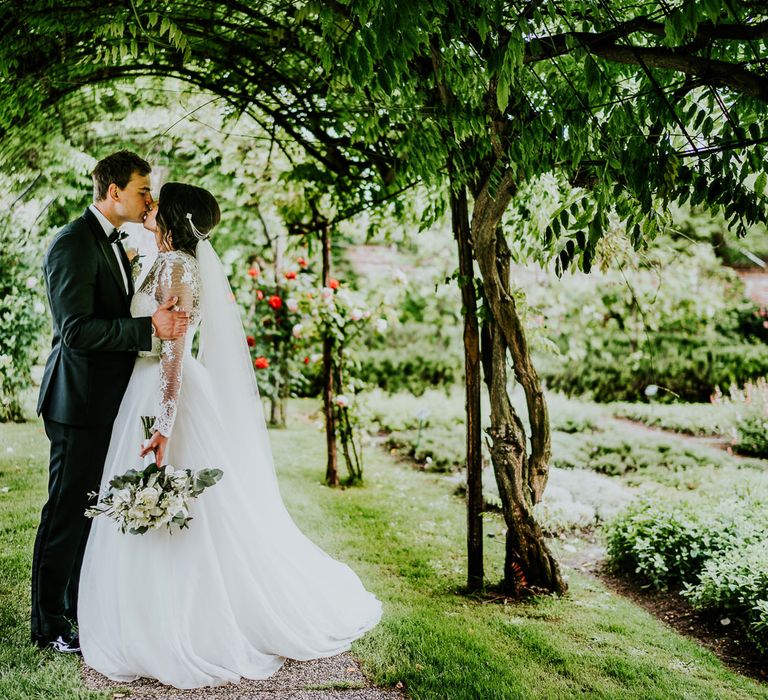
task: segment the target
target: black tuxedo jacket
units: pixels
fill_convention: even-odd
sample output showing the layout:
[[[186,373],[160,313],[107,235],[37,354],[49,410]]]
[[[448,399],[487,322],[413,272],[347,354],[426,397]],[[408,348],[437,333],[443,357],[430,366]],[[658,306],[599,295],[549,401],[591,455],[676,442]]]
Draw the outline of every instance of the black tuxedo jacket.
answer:
[[[53,336],[51,353],[46,363],[36,411],[51,421],[78,426],[103,426],[113,422],[130,378],[137,352],[151,348],[151,321],[149,317],[131,318],[129,306],[133,291],[131,277],[128,273],[129,291],[127,295],[117,259],[96,216],[87,208],[82,216],[66,226],[56,235],[45,255],[43,270],[53,322]]]

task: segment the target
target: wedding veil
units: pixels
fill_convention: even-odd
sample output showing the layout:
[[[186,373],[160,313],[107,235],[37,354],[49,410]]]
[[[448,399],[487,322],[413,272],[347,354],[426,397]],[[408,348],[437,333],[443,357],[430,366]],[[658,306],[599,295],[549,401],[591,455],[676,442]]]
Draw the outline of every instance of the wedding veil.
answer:
[[[241,464],[244,459],[250,464],[257,463],[261,485],[269,484],[278,488],[263,409],[238,307],[222,265],[209,240],[203,239],[197,245],[196,253],[200,276],[200,312],[201,318],[198,359],[208,369],[224,434],[223,443],[229,445],[236,464]]]

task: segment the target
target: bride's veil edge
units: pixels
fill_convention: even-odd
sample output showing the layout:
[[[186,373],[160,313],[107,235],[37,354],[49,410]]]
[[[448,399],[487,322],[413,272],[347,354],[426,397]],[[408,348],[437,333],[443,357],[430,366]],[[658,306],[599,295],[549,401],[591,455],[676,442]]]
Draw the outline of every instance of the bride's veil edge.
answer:
[[[278,487],[262,404],[239,310],[222,264],[209,240],[202,240],[197,245],[196,256],[198,261],[200,278],[200,315],[199,348],[197,358],[209,372],[222,425],[226,430],[225,443],[235,442],[235,455],[246,458],[249,464],[255,463],[261,474]]]

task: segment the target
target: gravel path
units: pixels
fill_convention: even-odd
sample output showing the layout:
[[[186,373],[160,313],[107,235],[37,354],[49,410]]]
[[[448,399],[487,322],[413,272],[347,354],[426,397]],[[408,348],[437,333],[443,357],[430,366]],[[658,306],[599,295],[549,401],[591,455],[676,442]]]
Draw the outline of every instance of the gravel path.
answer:
[[[386,689],[373,686],[363,674],[356,660],[347,652],[333,657],[303,662],[288,660],[276,674],[265,680],[242,680],[236,684],[188,690],[182,690],[163,685],[154,680],[140,679],[129,684],[114,682],[100,674],[82,662],[81,671],[85,687],[94,690],[112,690],[112,699],[119,700],[404,700],[408,697],[401,689]]]

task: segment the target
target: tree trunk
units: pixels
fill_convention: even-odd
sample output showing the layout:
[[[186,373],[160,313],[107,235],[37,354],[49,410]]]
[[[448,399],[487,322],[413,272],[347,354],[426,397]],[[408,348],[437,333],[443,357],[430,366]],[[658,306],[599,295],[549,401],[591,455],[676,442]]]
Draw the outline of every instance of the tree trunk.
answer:
[[[290,389],[290,381],[288,364],[284,347],[279,347],[278,352],[279,359],[274,374],[276,383],[270,405],[270,423],[273,428],[286,428],[286,389]],[[281,231],[274,239],[274,258],[275,294],[282,298],[282,280],[284,253],[286,243],[284,235]],[[262,221],[265,231],[266,227]]]
[[[449,150],[447,162],[449,177],[452,228],[457,244],[459,261],[460,285],[464,315],[463,337],[465,370],[466,459],[467,497],[467,589],[472,592],[482,589],[484,582],[483,544],[482,516],[484,505],[482,486],[482,446],[480,393],[481,383],[479,333],[475,289],[471,233],[468,210],[466,185],[458,179],[453,150]],[[431,54],[437,89],[442,104],[447,110],[453,97],[446,82],[437,36],[430,39]],[[443,131],[444,138],[450,139],[459,146],[454,129]]]
[[[483,358],[485,377],[490,396],[491,412],[491,427],[488,431],[491,442],[491,454],[505,521],[507,527],[503,590],[517,596],[527,589],[536,588],[562,593],[566,590],[560,575],[558,564],[547,547],[542,531],[534,519],[532,493],[529,482],[530,463],[527,453],[525,428],[510,401],[507,388],[507,348],[503,335],[493,318],[489,317],[483,325]]]
[[[470,593],[482,589],[484,580],[482,511],[484,506],[482,483],[482,447],[480,394],[481,384],[479,334],[466,187],[451,183],[451,206],[452,226],[458,249],[460,281],[464,318],[463,342],[464,346],[465,376],[466,448],[467,506],[467,586]]]
[[[511,177],[506,173],[492,197],[487,180],[476,196],[472,219],[472,231],[475,255],[482,276],[488,314],[483,330],[483,365],[491,403],[490,449],[507,529],[504,589],[517,594],[525,587],[563,593],[567,588],[556,562],[533,515],[533,506],[540,500],[546,485],[551,447],[547,408],[539,380],[531,361],[524,328],[510,290],[509,249],[498,227],[502,216],[514,192]],[[527,454],[525,430],[509,399],[507,384],[507,350],[511,356],[515,377],[524,389],[531,430],[531,453]]]
[[[281,416],[281,402],[278,395],[274,395],[270,401],[270,427],[279,428],[284,428],[285,424]],[[281,388],[279,384],[279,374],[278,377],[278,386],[274,389],[277,393]]]
[[[339,486],[335,417],[333,403],[334,390],[333,385],[333,339],[328,335],[323,341],[323,371],[324,375],[323,390],[324,411],[326,431],[327,463],[325,481],[328,486]],[[328,287],[330,280],[330,260],[331,248],[329,224],[324,224],[322,228],[322,266],[323,284]]]
[[[289,368],[284,348],[282,349],[279,358],[279,364],[275,373],[277,384],[273,395],[270,402],[270,426],[277,428],[285,428],[287,425],[287,401],[290,391],[290,383]]]

